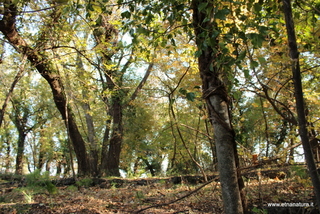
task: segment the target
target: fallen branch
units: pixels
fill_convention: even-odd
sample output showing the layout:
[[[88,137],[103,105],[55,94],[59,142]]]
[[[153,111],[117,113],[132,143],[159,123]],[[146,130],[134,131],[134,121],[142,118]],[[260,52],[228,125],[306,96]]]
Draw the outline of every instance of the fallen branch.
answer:
[[[144,208],[137,211],[132,212],[135,213],[139,213],[148,209],[153,208],[159,207],[166,206],[179,201],[183,199],[188,197],[197,192],[201,189],[207,185],[211,183],[215,180],[219,178],[219,176],[218,176],[214,178],[213,178],[200,186],[194,190],[191,191],[185,195],[179,198],[166,203],[152,205]]]

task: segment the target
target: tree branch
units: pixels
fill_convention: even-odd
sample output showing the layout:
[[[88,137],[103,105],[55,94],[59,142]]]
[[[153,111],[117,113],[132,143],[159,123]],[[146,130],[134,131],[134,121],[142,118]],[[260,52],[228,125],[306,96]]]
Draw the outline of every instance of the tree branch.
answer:
[[[143,78],[139,84],[136,88],[134,92],[131,96],[130,101],[131,101],[135,100],[138,94],[142,88],[145,84],[153,68],[154,64],[153,62],[151,63],[150,63]]]

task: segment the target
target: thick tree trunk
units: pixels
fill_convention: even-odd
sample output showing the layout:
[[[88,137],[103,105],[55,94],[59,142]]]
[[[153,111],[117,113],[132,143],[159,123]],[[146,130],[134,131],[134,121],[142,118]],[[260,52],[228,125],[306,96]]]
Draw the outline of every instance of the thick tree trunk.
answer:
[[[106,175],[111,176],[120,176],[119,166],[120,162],[121,144],[122,146],[123,134],[122,113],[121,92],[117,92],[119,93],[113,97],[112,102],[112,107],[111,111],[113,116],[113,123],[112,132],[110,140],[108,154],[107,152],[105,167]]]
[[[52,65],[46,60],[46,56],[38,52],[30,47],[22,37],[18,34],[16,27],[16,14],[18,10],[14,4],[5,4],[3,17],[0,23],[0,30],[6,38],[11,45],[20,53],[26,55],[28,59],[31,63],[46,80],[49,84],[51,88],[53,96],[54,101],[57,107],[61,114],[66,126],[76,154],[78,162],[79,174],[90,174],[90,167],[86,151],[85,143],[79,131],[70,107],[68,105],[67,100],[62,82],[59,73],[55,72]]]
[[[89,113],[90,109],[90,105],[88,103],[84,103],[86,104],[83,104],[83,108],[86,112],[85,115],[87,127],[87,135],[88,141],[90,145],[90,158],[91,170],[93,174],[93,176],[98,176],[99,174],[99,155],[97,141],[95,136],[95,132],[93,119],[91,115]]]
[[[92,175],[95,177],[99,175],[99,151],[95,131],[94,123],[92,115],[90,114],[91,108],[90,103],[86,100],[89,100],[88,93],[87,89],[84,88],[82,92],[83,100],[81,103],[82,109],[83,107],[86,122],[87,130],[87,140],[89,144],[90,155],[89,158],[90,167],[92,172]],[[81,59],[80,54],[77,54],[77,69],[80,75],[83,75],[85,72],[83,63]]]
[[[305,160],[306,160],[309,172],[313,185],[316,198],[318,206],[320,206],[320,181],[316,166],[313,155],[312,149],[310,145],[308,133],[305,107],[304,103],[303,90],[302,85],[300,68],[299,61],[299,55],[296,38],[293,19],[292,15],[291,0],[283,0],[283,8],[284,12],[287,31],[289,48],[289,54],[292,61],[292,68],[296,106],[298,118],[299,129],[299,133],[303,147],[305,155]]]
[[[29,111],[28,107],[22,106],[20,100],[12,99],[12,103],[14,111],[12,116],[11,118],[17,129],[18,133],[17,149],[16,162],[16,167],[15,174],[17,174],[21,175],[23,172],[23,162],[25,145],[25,141],[27,134],[30,130],[31,129],[28,129],[26,125],[27,125],[28,119],[30,115],[30,111]]]
[[[239,214],[244,213],[244,208],[245,204],[244,194],[241,194],[243,186],[243,182],[239,174],[238,169],[237,150],[236,147],[235,136],[231,122],[229,107],[230,102],[226,86],[222,77],[226,75],[219,68],[215,67],[216,58],[218,54],[214,50],[219,48],[217,39],[213,37],[213,31],[215,30],[214,15],[212,2],[205,0],[193,0],[193,22],[199,54],[198,60],[200,75],[202,80],[203,96],[206,101],[211,122],[214,129],[218,166],[222,188],[222,192],[225,214]],[[212,10],[209,14],[207,9],[199,11],[199,5],[202,3],[208,4],[206,8],[212,8]],[[209,44],[208,38],[211,38],[211,46],[202,44]]]
[[[106,127],[102,146],[101,157],[101,165],[100,169],[102,175],[113,176],[120,176],[119,168],[121,148],[122,140],[123,136],[122,113],[122,96],[119,91],[117,92],[115,91],[110,100],[107,97],[103,98],[106,105],[106,111],[108,115],[111,119],[106,120]],[[105,90],[109,90],[111,91],[115,90],[115,85],[108,75],[107,80],[107,82]]]

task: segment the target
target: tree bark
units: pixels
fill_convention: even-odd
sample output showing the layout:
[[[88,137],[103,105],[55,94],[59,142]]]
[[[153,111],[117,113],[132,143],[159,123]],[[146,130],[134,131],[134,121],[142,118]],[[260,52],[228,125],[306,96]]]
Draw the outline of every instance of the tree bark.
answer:
[[[99,175],[99,147],[97,141],[95,132],[94,121],[92,115],[90,114],[91,108],[91,107],[88,100],[89,100],[88,92],[86,88],[82,88],[82,101],[80,101],[82,109],[84,110],[84,114],[86,123],[87,131],[87,141],[89,144],[90,155],[89,156],[89,161],[92,174],[95,177]],[[79,73],[81,76],[85,73],[84,66],[79,53],[78,52],[76,61],[77,63],[77,69]]]
[[[112,106],[111,113],[112,111],[113,121],[112,132],[109,145],[109,149],[106,158],[106,166],[105,171],[106,169],[106,175],[111,176],[120,176],[119,168],[120,160],[120,156],[123,137],[122,113],[121,92],[119,92],[114,96],[112,100],[113,101]]]
[[[24,152],[25,144],[26,134],[23,129],[19,128],[18,129],[19,135],[17,145],[16,165],[15,174],[20,175],[24,174],[23,173],[23,162]]]
[[[294,88],[294,92],[296,102],[296,106],[298,118],[299,129],[299,133],[304,150],[305,158],[314,189],[318,206],[320,206],[320,182],[319,177],[313,155],[312,149],[310,145],[308,133],[305,107],[303,93],[299,60],[299,55],[296,38],[292,13],[291,0],[283,0],[283,8],[285,19],[288,39],[289,49],[289,57],[290,55],[292,65],[291,65],[293,76]]]
[[[4,11],[2,20],[0,20],[0,30],[8,41],[16,50],[18,52],[24,55],[26,55],[31,64],[35,67],[42,76],[49,84],[51,88],[53,96],[54,101],[57,107],[61,114],[67,128],[69,132],[70,138],[73,144],[77,158],[78,162],[79,174],[90,174],[90,169],[84,140],[82,138],[77,126],[71,109],[68,105],[67,100],[61,78],[58,72],[53,70],[53,66],[46,60],[46,56],[36,50],[31,48],[26,42],[19,34],[16,28],[16,17],[18,9],[12,2],[11,4],[4,4]]]
[[[219,173],[222,188],[222,192],[225,214],[239,214],[244,213],[244,209],[246,206],[243,190],[243,182],[238,172],[239,164],[235,139],[235,134],[231,122],[229,109],[230,101],[227,91],[226,85],[222,77],[225,75],[222,70],[214,65],[218,54],[214,49],[219,49],[217,38],[213,38],[213,30],[216,29],[213,16],[214,5],[210,1],[204,0],[193,0],[192,4],[193,14],[193,24],[196,37],[196,42],[199,54],[198,59],[199,70],[202,81],[203,97],[206,101],[210,119],[214,129],[214,134],[216,146]],[[200,3],[207,4],[207,8],[212,8],[212,10],[209,14],[206,10],[199,10]],[[207,38],[211,38],[210,43],[214,45],[202,45],[204,44],[208,44]]]
[[[14,111],[12,118],[12,120],[16,127],[18,132],[17,150],[16,161],[16,165],[15,174],[22,175],[23,173],[23,162],[25,145],[25,141],[27,134],[30,130],[26,126],[28,119],[30,115],[29,109],[22,106],[18,100],[12,100],[12,103]]]
[[[109,90],[114,92],[109,101],[105,96],[104,101],[106,105],[106,110],[108,114],[112,120],[106,120],[106,128],[103,141],[102,150],[101,164],[102,174],[109,176],[120,176],[119,168],[120,160],[121,149],[123,138],[123,108],[130,107],[129,104],[130,102],[136,99],[139,93],[145,84],[153,68],[154,63],[150,63],[143,78],[138,85],[128,101],[124,102],[125,91],[121,87],[123,79],[122,77],[132,62],[132,53],[121,71],[107,71],[105,75],[106,82],[105,85],[104,90]],[[117,88],[111,77],[120,76],[120,77],[114,79],[118,79],[117,84]],[[111,56],[102,58],[107,62]]]

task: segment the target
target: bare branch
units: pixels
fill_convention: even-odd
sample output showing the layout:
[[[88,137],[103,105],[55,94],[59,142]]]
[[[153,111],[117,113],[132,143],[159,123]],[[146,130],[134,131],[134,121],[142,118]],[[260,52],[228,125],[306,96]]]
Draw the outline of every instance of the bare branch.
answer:
[[[154,64],[155,63],[150,63],[143,78],[137,87],[134,92],[131,96],[130,102],[131,101],[135,100],[138,94],[142,88],[145,84],[153,68]]]

